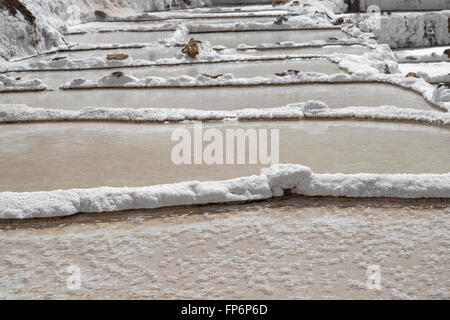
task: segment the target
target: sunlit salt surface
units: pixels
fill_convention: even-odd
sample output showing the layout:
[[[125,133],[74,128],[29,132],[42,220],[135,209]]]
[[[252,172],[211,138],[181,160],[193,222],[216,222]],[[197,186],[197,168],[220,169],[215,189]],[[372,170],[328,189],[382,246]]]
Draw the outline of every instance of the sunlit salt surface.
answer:
[[[144,186],[193,180],[221,180],[260,173],[260,168],[269,166],[258,156],[255,164],[249,164],[248,147],[240,151],[247,152],[246,165],[210,165],[203,161],[201,165],[174,165],[171,153],[173,148],[181,140],[171,141],[171,136],[175,129],[188,129],[193,138],[193,124],[139,124],[103,123],[44,123],[36,124],[0,125],[0,191],[31,191],[109,186]],[[225,129],[267,129],[267,141],[271,147],[271,129],[279,129],[279,162],[284,163],[295,163],[309,166],[316,173],[445,173],[450,172],[448,157],[450,153],[450,131],[431,127],[397,123],[393,124],[372,122],[320,121],[275,121],[271,122],[217,123],[202,124],[204,132],[211,128],[218,128],[224,136],[224,144],[227,144]],[[251,150],[256,152],[260,149],[258,140]],[[271,152],[260,151],[271,157]],[[277,151],[275,139],[273,150]],[[272,161],[276,161],[275,153]]]
[[[156,42],[160,39],[164,39],[173,34],[173,31],[153,31],[151,32],[110,32],[104,33],[90,32],[86,34],[80,34],[66,35],[64,36],[66,41],[72,43],[87,43],[91,44],[108,43],[147,43]]]
[[[339,108],[351,106],[375,106],[390,105],[407,108],[426,110],[434,110],[420,94],[388,84],[364,83],[353,83],[351,84],[308,84],[281,86],[272,86],[204,88],[185,88],[133,89],[63,90],[40,92],[12,93],[0,94],[0,104],[26,104],[32,107],[67,109],[77,110],[89,106],[101,107],[154,108],[192,108],[204,110],[233,110],[245,108],[261,108],[280,107],[288,104],[314,100],[324,101],[331,108]]]
[[[300,199],[231,206],[209,206],[197,209],[156,210],[154,216],[177,215],[170,217],[150,219],[143,211],[124,220],[99,223],[78,223],[66,225],[64,220],[56,221],[53,227],[0,230],[0,299],[448,299],[448,286],[450,258],[449,208],[425,207],[369,207],[362,205],[354,207],[335,205],[322,206]],[[378,266],[381,274],[380,290],[369,290],[367,286],[368,266]],[[76,290],[66,284],[72,284],[70,270],[80,270],[80,287]]]
[[[422,72],[426,73],[429,77],[440,76],[445,76],[450,75],[450,62],[438,62],[434,63],[400,63],[399,66],[400,71],[405,75],[411,72],[417,73]]]
[[[239,44],[256,45],[263,43],[275,43],[291,41],[298,43],[303,43],[315,40],[327,40],[330,38],[348,38],[348,35],[340,30],[290,30],[288,31],[256,31],[234,32],[223,32],[201,33],[195,33],[189,34],[189,36],[201,41],[208,41],[213,45],[222,45],[231,48],[236,48]]]
[[[52,88],[57,89],[63,84],[79,78],[94,80],[98,80],[104,76],[110,75],[112,72],[119,71],[140,78],[152,76],[163,77],[165,78],[186,75],[193,77],[204,74],[213,75],[232,73],[235,77],[242,78],[261,76],[267,76],[293,69],[305,72],[318,72],[328,74],[334,74],[343,72],[337,65],[325,59],[297,59],[295,60],[275,60],[271,61],[239,62],[216,63],[202,64],[189,64],[173,66],[163,66],[113,69],[109,70],[91,70],[69,71],[57,71],[30,72],[8,73],[13,77],[20,77],[24,79],[39,79]]]

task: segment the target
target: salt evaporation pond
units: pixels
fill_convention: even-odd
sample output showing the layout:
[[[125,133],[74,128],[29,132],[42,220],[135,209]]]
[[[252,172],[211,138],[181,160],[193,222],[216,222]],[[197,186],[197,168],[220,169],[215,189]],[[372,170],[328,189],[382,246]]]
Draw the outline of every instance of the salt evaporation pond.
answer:
[[[448,291],[444,283],[449,277],[449,208],[429,207],[379,207],[327,205],[317,206],[318,200],[308,204],[305,199],[296,200],[288,199],[275,203],[265,202],[251,204],[159,210],[146,218],[144,209],[141,214],[119,213],[121,220],[104,223],[92,223],[99,218],[92,214],[91,223],[66,224],[67,220],[55,220],[51,227],[23,228],[10,227],[0,231],[0,299],[331,299],[446,299]],[[382,260],[382,290],[367,290],[367,267]],[[70,290],[66,284],[71,273],[67,271],[70,266],[80,268],[82,276],[80,290]]]
[[[239,44],[256,45],[263,43],[272,43],[287,42],[289,41],[297,43],[304,43],[316,40],[327,40],[330,38],[336,38],[338,39],[350,37],[339,29],[334,30],[330,29],[325,29],[323,30],[298,30],[276,31],[254,31],[232,32],[190,33],[189,36],[201,41],[208,41],[213,45],[222,45],[231,48],[236,48]]]
[[[98,57],[105,58],[108,54],[123,53],[128,55],[135,60],[144,60],[155,61],[159,59],[170,58],[174,58],[176,54],[181,52],[181,48],[177,47],[166,47],[161,45],[159,46],[148,46],[141,48],[117,49],[99,50],[67,51],[35,57],[23,60],[29,63],[41,61],[42,62],[50,61],[57,57],[65,57],[71,60],[82,59],[93,57]],[[330,46],[316,47],[290,48],[263,50],[245,50],[227,49],[219,52],[220,54],[227,55],[241,54],[256,56],[295,55],[313,55],[320,56],[338,53],[356,54],[357,55],[366,53],[372,51],[367,47],[356,45],[328,45]]]
[[[330,38],[348,38],[348,35],[338,29],[334,30],[325,29],[323,30],[294,30],[272,31],[252,31],[230,32],[193,33],[188,35],[189,38],[193,37],[197,40],[204,41],[208,41],[213,45],[223,45],[227,47],[235,48],[240,44],[256,45],[262,43],[274,43],[290,41],[298,43],[308,42],[314,40],[327,40]],[[105,33],[91,32],[84,34],[80,34],[66,35],[65,37],[68,42],[75,43],[88,43],[92,44],[105,43],[145,43],[156,42],[160,39],[168,38],[173,32],[167,31],[153,31],[151,32],[109,32]]]
[[[233,110],[245,108],[261,108],[280,107],[288,104],[314,100],[324,101],[331,108],[339,108],[351,106],[376,106],[391,105],[400,107],[424,110],[434,110],[423,97],[416,93],[390,84],[370,83],[327,84],[307,84],[279,86],[275,85],[228,87],[217,88],[213,87],[195,88],[184,87],[151,89],[111,89],[89,90],[65,90],[17,93],[6,93],[0,94],[0,104],[24,104],[34,107],[78,110],[87,106],[118,108],[193,108],[203,110]]]
[[[268,76],[291,69],[300,70],[304,72],[318,72],[328,74],[342,73],[343,71],[335,64],[325,59],[295,59],[291,60],[273,60],[269,61],[239,62],[214,63],[202,64],[188,64],[172,66],[162,66],[131,68],[125,68],[106,70],[57,71],[27,72],[8,73],[13,77],[20,77],[23,79],[40,79],[51,88],[56,89],[65,83],[78,78],[89,79],[99,79],[116,71],[120,71],[139,78],[154,76],[167,78],[185,75],[193,77],[203,74],[216,75],[230,73],[239,78],[245,78],[261,76]]]
[[[149,32],[105,32],[107,33],[99,32],[89,32],[85,34],[64,35],[66,41],[72,43],[87,43],[91,44],[110,43],[118,43],[122,44],[131,43],[147,43],[158,42],[158,40],[168,38],[174,31],[153,31]]]
[[[289,47],[269,49],[251,49],[245,50],[227,49],[220,52],[223,54],[241,54],[261,56],[280,55],[328,55],[336,53],[341,53],[357,55],[361,55],[372,51],[369,47],[358,45],[326,45],[324,46],[316,46],[294,47]]]
[[[171,151],[179,141],[171,141],[171,136],[175,129],[188,129],[192,137],[193,124],[133,124],[85,122],[81,123],[51,123],[4,125],[0,126],[0,191],[35,191],[106,186],[145,186],[194,180],[221,180],[260,173],[260,168],[268,166],[261,163],[261,158],[257,159],[257,164],[237,165],[208,165],[204,162],[200,165],[176,165],[172,162]],[[448,157],[450,153],[450,130],[418,125],[395,123],[332,121],[274,121],[272,122],[214,123],[203,124],[203,131],[213,128],[219,129],[223,134],[226,143],[225,129],[267,129],[270,149],[271,129],[279,129],[279,162],[284,163],[296,163],[308,166],[316,173],[445,173],[450,172]]]

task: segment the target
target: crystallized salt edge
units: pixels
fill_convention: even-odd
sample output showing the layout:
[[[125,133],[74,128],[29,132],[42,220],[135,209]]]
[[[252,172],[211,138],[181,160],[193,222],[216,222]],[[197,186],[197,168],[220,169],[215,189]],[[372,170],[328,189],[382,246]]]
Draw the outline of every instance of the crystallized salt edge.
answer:
[[[214,182],[204,182],[194,181],[148,187],[124,188],[116,188],[106,187],[87,189],[60,190],[45,192],[28,192],[24,193],[4,192],[0,193],[0,219],[45,218],[67,216],[79,213],[90,213],[113,212],[137,209],[150,209],[174,206],[184,206],[215,203],[221,203],[267,199],[282,195],[287,190],[299,195],[369,198],[380,197],[417,199],[418,198],[450,198],[450,174],[314,174],[309,168],[299,165],[287,164],[271,166],[264,174]]]
[[[42,122],[73,121],[108,121],[131,122],[153,122],[157,123],[170,122],[197,121],[252,120],[267,120],[288,119],[292,120],[313,119],[371,120],[409,122],[446,128],[450,127],[450,114],[433,111],[427,111],[390,106],[372,107],[350,107],[338,109],[329,109],[325,103],[317,101],[307,101],[309,102],[291,104],[278,108],[256,109],[246,109],[226,111],[214,111],[187,109],[144,108],[140,109],[128,108],[107,108],[87,107],[78,111],[53,109],[33,108],[23,105],[0,105],[0,123]]]

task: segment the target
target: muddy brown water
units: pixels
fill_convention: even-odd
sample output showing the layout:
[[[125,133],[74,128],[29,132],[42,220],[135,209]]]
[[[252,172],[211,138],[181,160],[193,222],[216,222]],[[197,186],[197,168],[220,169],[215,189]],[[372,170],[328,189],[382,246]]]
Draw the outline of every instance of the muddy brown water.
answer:
[[[200,165],[175,165],[171,156],[172,150],[180,140],[170,141],[175,129],[187,129],[193,139],[193,124],[177,125],[102,123],[42,123],[34,124],[1,125],[0,133],[0,191],[31,191],[108,186],[144,186],[193,180],[220,180],[260,173],[260,169],[267,166],[259,156],[255,164],[249,164],[249,146],[245,147],[246,160],[244,165],[208,165],[205,157]],[[450,173],[448,157],[450,153],[450,130],[416,125],[363,122],[334,121],[272,121],[274,122],[214,123],[203,124],[203,134],[209,129],[218,129],[223,134],[224,144],[232,142],[224,133],[226,129],[251,129],[261,132],[267,130],[269,146],[279,151],[279,162],[284,163],[296,163],[308,166],[316,173],[361,173]],[[279,129],[279,149],[271,143],[272,129]],[[252,153],[261,149],[259,142],[251,147]],[[193,140],[192,144],[191,157],[194,149]],[[227,156],[224,148],[223,160]]]

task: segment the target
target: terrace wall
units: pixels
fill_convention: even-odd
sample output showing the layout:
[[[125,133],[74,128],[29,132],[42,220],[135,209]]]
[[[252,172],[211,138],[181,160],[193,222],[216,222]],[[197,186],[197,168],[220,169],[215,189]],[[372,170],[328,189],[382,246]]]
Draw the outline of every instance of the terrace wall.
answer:
[[[422,10],[426,10],[430,11],[435,10],[450,10],[450,0],[344,0],[349,6],[349,10],[354,12],[359,11],[367,11],[367,8],[371,5],[375,5],[379,6],[381,10],[392,11],[403,11]]]

